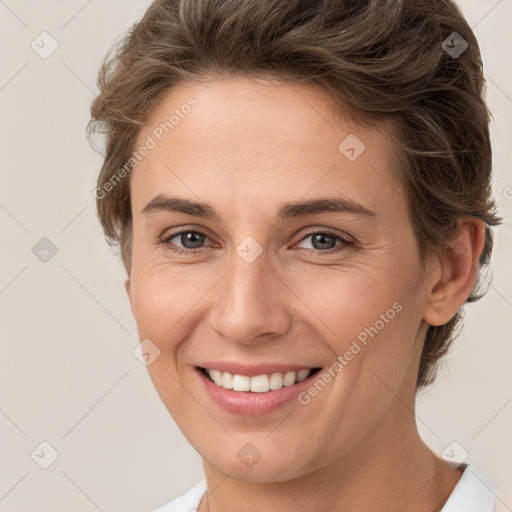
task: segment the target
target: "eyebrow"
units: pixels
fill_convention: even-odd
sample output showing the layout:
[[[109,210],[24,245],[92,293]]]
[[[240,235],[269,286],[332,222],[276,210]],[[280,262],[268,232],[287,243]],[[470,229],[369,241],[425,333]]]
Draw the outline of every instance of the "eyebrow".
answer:
[[[279,210],[278,217],[281,220],[318,214],[327,212],[357,214],[370,218],[377,218],[377,214],[364,206],[352,200],[342,197],[328,197],[301,201],[288,202],[282,205]],[[184,198],[170,197],[159,194],[149,201],[142,211],[143,215],[161,211],[170,212],[179,212],[198,217],[208,219],[213,221],[222,222],[221,218],[216,212],[212,206],[206,203],[193,201]]]

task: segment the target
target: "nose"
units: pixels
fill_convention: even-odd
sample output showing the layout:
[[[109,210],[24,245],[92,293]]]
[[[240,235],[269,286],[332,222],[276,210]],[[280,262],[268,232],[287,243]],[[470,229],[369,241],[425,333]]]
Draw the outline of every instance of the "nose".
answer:
[[[247,347],[260,346],[263,341],[270,341],[284,336],[290,328],[291,322],[291,315],[287,305],[287,299],[291,294],[286,284],[278,275],[277,271],[271,264],[265,252],[259,255],[254,261],[250,262],[234,252],[230,269],[216,288],[210,319],[211,327],[220,335],[234,344]]]

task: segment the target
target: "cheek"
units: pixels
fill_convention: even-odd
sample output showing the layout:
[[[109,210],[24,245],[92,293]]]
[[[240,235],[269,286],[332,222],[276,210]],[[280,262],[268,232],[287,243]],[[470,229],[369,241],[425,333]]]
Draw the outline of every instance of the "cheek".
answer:
[[[295,293],[302,298],[309,312],[308,316],[324,342],[332,351],[332,363],[339,362],[332,372],[340,377],[334,379],[340,395],[347,393],[367,395],[368,400],[388,391],[384,383],[390,388],[397,391],[408,368],[415,345],[416,336],[421,320],[421,297],[418,268],[404,260],[400,266],[390,260],[386,267],[353,268],[348,272],[324,271],[311,278],[307,276],[294,286]]]
[[[135,267],[132,277],[132,301],[135,318],[140,339],[149,338],[161,351],[159,362],[164,364],[167,369],[177,376],[185,362],[190,345],[189,341],[205,316],[208,307],[215,303],[211,298],[215,291],[215,286],[219,280],[220,271],[206,266],[201,269],[175,265],[171,266],[166,262],[154,261],[148,260]],[[151,365],[149,371],[157,371]]]
[[[132,299],[136,321],[141,335],[150,334],[160,343],[172,338],[173,333],[180,329],[180,323],[197,300],[197,296],[200,291],[189,278],[186,284],[182,282],[183,278],[174,273],[159,272],[156,267],[147,272],[143,270],[138,272],[132,284]]]
[[[179,412],[186,408],[188,396],[182,392],[185,376],[181,362],[184,358],[187,342],[193,330],[192,328],[194,313],[201,296],[205,294],[205,288],[200,286],[200,281],[195,282],[192,273],[162,271],[158,266],[140,266],[134,269],[132,285],[132,301],[139,338],[141,340],[149,339],[160,351],[158,357],[147,367],[148,373],[160,397],[175,420],[179,421]]]
[[[347,340],[359,338],[363,343],[365,338],[376,330],[380,333],[402,324],[403,317],[412,315],[416,294],[415,285],[416,281],[414,272],[400,272],[391,265],[390,268],[354,268],[347,271],[325,270],[309,274],[305,273],[293,285],[294,292],[301,300],[310,312],[309,315],[323,332],[328,333],[327,338],[331,340],[334,346],[341,350],[345,348]]]

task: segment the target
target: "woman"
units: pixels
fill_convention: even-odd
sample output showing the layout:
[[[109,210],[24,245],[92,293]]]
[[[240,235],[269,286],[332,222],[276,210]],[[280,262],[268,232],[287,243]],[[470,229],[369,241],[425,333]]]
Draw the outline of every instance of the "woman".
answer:
[[[92,105],[91,132],[102,127],[107,135],[105,160],[95,192],[100,219],[109,243],[119,243],[128,276],[126,286],[149,374],[165,406],[203,460],[205,480],[157,511],[305,510],[315,512],[338,510],[493,511],[495,504],[495,485],[470,464],[438,458],[420,438],[415,421],[415,394],[434,381],[437,363],[450,346],[464,303],[477,300],[479,271],[489,262],[492,246],[491,227],[499,223],[490,191],[491,165],[488,110],[482,96],[483,76],[478,44],[468,24],[451,0],[399,1],[157,0],[103,65],[99,77],[100,93]]]

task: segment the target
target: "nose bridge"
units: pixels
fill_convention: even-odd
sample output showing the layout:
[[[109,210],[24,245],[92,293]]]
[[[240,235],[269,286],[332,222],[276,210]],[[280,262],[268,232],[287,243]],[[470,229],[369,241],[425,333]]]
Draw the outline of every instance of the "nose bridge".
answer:
[[[282,335],[289,327],[288,315],[281,301],[284,291],[282,282],[277,277],[268,256],[258,242],[250,237],[246,237],[234,250],[230,260],[230,269],[223,279],[215,298],[213,321],[212,327],[219,333],[231,341],[244,344],[249,344],[261,334],[272,335]]]

